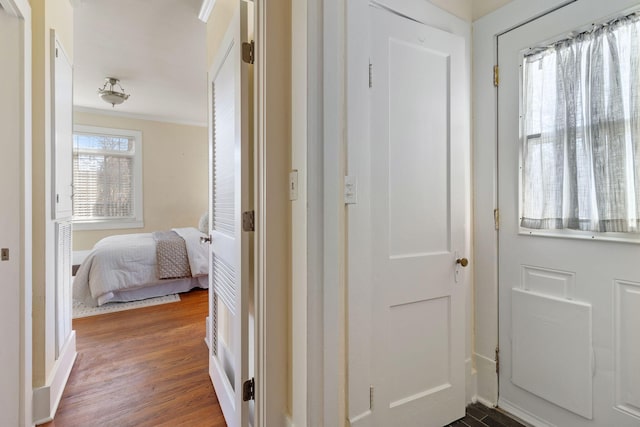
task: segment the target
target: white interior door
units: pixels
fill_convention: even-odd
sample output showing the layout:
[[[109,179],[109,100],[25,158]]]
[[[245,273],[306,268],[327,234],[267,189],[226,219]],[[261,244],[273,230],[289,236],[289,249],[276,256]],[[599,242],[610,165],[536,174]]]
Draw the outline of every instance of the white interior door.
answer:
[[[499,242],[499,334],[500,345],[499,404],[537,425],[578,426],[640,426],[640,343],[638,336],[640,305],[640,245],[606,239],[606,233],[543,232],[520,227],[522,137],[521,111],[523,54],[530,48],[549,45],[549,41],[565,38],[573,30],[591,29],[591,24],[612,17],[630,7],[637,6],[637,1],[611,0],[585,0],[572,3],[505,34],[498,38],[500,77],[498,92],[499,196],[500,221]]]
[[[442,426],[465,415],[465,370],[464,359],[466,270],[456,260],[466,257],[465,181],[468,150],[468,116],[465,112],[464,40],[458,36],[435,29],[372,5],[369,9],[371,45],[370,60],[370,143],[357,144],[358,156],[370,160],[363,175],[358,172],[357,204],[349,208],[349,226],[354,230],[367,226],[362,234],[351,234],[348,252],[357,258],[366,253],[367,276],[350,276],[350,283],[367,279],[372,287],[371,394],[372,426]]]
[[[237,1],[237,8],[213,66],[210,76],[211,123],[210,128],[210,264],[209,281],[210,355],[209,372],[228,426],[249,426],[249,403],[243,399],[243,386],[250,378],[249,303],[252,275],[252,232],[243,230],[243,213],[249,211],[253,206],[250,163],[252,143],[249,132],[250,109],[249,82],[249,65],[242,60],[242,47],[248,38],[247,4],[243,1]]]

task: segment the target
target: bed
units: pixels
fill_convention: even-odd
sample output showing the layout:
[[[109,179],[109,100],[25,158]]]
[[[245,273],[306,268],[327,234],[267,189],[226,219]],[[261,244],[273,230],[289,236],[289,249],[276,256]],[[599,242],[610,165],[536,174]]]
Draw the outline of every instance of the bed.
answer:
[[[206,235],[195,228],[187,228],[175,228],[169,231],[109,236],[99,241],[79,267],[73,283],[73,298],[89,306],[99,306],[109,302],[127,302],[188,291],[194,288],[208,288],[208,245],[200,242],[200,238]]]

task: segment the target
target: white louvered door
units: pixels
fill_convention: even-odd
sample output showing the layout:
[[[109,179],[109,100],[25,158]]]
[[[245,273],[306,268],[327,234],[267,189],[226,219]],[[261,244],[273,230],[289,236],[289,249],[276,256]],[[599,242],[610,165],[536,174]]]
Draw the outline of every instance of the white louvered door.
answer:
[[[56,359],[58,358],[71,333],[72,323],[72,309],[71,305],[72,299],[72,290],[71,286],[72,282],[72,225],[70,221],[56,222],[56,312]]]
[[[249,317],[248,312],[250,280],[252,233],[243,230],[242,213],[250,210],[252,204],[250,163],[249,106],[248,64],[242,61],[241,48],[248,38],[247,3],[239,1],[238,6],[209,76],[210,98],[210,201],[209,224],[211,240],[209,284],[209,334],[208,339],[210,350],[209,372],[226,421],[229,426],[249,426],[249,404],[243,398],[243,385],[249,378]]]

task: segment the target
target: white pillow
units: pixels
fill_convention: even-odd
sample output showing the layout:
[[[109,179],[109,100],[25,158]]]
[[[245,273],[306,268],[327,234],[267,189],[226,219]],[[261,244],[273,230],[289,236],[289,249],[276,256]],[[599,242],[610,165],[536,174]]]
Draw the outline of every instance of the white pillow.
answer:
[[[200,217],[198,228],[200,232],[207,234],[209,231],[209,214],[210,213],[206,212]]]

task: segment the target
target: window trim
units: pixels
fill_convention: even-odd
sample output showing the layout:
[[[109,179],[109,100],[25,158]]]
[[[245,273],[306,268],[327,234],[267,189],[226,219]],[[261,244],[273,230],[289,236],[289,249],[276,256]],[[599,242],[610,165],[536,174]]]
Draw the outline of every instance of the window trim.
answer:
[[[134,216],[130,218],[110,219],[80,219],[72,218],[74,230],[98,230],[119,229],[140,228],[144,228],[143,200],[142,135],[141,131],[125,129],[103,127],[75,124],[73,130],[74,135],[78,133],[99,135],[120,136],[132,137],[134,141],[134,161],[133,176],[134,182],[133,186],[134,192]]]

